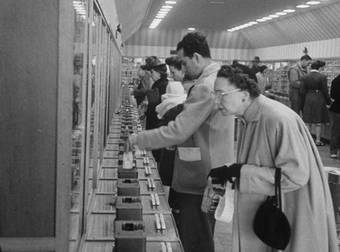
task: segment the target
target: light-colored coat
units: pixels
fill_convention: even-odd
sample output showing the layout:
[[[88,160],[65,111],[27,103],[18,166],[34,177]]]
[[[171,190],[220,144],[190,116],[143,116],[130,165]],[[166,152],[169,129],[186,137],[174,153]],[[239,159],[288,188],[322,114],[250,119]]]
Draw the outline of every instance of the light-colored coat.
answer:
[[[250,106],[242,119],[237,158],[237,162],[243,164],[238,188],[236,192],[233,228],[233,252],[264,252],[272,250],[259,240],[253,231],[252,223],[256,212],[260,204],[265,200],[268,195],[274,195],[274,179],[275,167],[280,167],[282,171],[282,178],[281,182],[283,195],[284,212],[288,219],[291,226],[292,233],[290,242],[285,252],[333,252],[338,251],[335,227],[335,221],[330,193],[325,172],[317,149],[305,125],[298,115],[284,105],[260,95]]]
[[[201,195],[206,185],[208,173],[211,169],[234,161],[234,118],[230,116],[226,117],[221,116],[220,112],[216,108],[214,97],[212,93],[219,65],[215,63],[211,63],[204,70],[200,77],[196,80],[193,88],[188,98],[185,103],[183,112],[176,117],[176,120],[171,122],[167,125],[154,130],[141,132],[137,137],[137,145],[142,148],[155,149],[175,145],[183,147],[199,147],[201,154],[201,160],[189,162],[180,159],[176,152],[172,184],[172,188],[177,192]]]

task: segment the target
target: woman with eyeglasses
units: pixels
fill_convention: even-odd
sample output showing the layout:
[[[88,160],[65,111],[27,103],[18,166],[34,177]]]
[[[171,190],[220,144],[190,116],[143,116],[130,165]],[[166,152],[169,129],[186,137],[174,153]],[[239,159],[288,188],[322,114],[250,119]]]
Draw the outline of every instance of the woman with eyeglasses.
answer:
[[[274,180],[275,168],[281,168],[282,172],[281,186],[282,188],[283,210],[289,221],[292,233],[289,244],[284,251],[295,252],[306,252],[337,251],[337,240],[335,228],[335,221],[330,193],[325,172],[315,144],[309,132],[301,118],[288,107],[278,102],[261,95],[256,83],[248,78],[236,72],[232,67],[224,66],[218,72],[214,90],[218,107],[223,115],[234,115],[241,120],[236,163],[228,166],[219,167],[211,170],[210,174],[212,178],[225,181],[236,177],[235,206],[233,219],[232,252],[248,251],[255,252],[273,251],[257,237],[253,230],[253,224],[254,216],[260,204],[264,202],[267,196],[274,196]]]

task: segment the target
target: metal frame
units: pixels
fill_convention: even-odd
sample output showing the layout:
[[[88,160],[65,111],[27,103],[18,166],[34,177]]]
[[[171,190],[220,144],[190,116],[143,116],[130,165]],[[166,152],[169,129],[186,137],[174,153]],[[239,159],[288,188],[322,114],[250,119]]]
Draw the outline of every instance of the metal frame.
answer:
[[[69,250],[69,229],[70,196],[71,164],[72,142],[71,132],[72,126],[72,85],[66,85],[72,82],[73,45],[70,40],[70,36],[74,32],[72,23],[73,19],[73,11],[72,2],[68,0],[59,0],[59,30],[58,43],[59,47],[58,58],[58,86],[57,95],[58,99],[57,108],[57,131],[56,142],[57,146],[56,153],[56,225],[55,252],[64,252]]]

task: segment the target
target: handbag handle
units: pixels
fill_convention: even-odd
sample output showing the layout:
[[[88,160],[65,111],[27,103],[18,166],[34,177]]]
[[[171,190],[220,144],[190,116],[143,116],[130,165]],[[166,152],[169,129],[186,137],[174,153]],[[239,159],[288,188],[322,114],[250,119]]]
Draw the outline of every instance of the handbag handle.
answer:
[[[281,191],[281,168],[276,168],[275,171],[275,195],[277,206],[280,210],[282,210],[282,206]]]

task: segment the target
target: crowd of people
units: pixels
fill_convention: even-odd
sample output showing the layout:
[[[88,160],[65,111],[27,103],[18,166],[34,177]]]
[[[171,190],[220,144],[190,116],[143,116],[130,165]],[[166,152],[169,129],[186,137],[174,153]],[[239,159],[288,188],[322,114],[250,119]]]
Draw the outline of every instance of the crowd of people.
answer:
[[[302,57],[300,61],[289,73],[292,109],[263,95],[268,85],[263,79],[266,67],[260,64],[260,58],[255,56],[252,67],[248,67],[235,60],[232,65],[221,66],[212,60],[206,37],[198,32],[186,34],[177,45],[177,56],[168,57],[163,64],[156,56],[148,57],[139,70],[140,84],[133,92],[139,107],[147,100],[146,117],[146,130],[129,136],[129,147],[137,146],[141,149],[153,150],[153,154],[157,163],[162,183],[170,188],[168,198],[185,252],[214,252],[214,242],[213,238],[215,221],[214,212],[204,212],[201,208],[203,196],[209,177],[223,184],[230,180],[234,181],[234,210],[232,220],[232,241],[230,252],[257,252],[272,251],[271,247],[260,239],[253,231],[253,221],[257,210],[267,197],[275,194],[275,170],[279,167],[282,171],[281,183],[283,204],[282,209],[288,220],[291,230],[291,236],[285,252],[303,252],[338,251],[335,221],[331,197],[324,168],[316,146],[321,144],[319,129],[320,123],[328,122],[328,106],[332,120],[332,133],[337,136],[331,144],[331,155],[337,153],[339,139],[340,107],[340,77],[334,80],[329,97],[324,75],[319,72],[324,65],[321,61],[312,62],[310,74],[306,69],[312,59],[307,55]],[[306,124],[316,126],[316,141],[314,141]],[[237,148],[235,148],[235,117],[239,120],[238,127]],[[170,78],[168,78],[166,64],[169,68]]]

